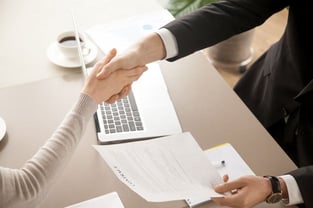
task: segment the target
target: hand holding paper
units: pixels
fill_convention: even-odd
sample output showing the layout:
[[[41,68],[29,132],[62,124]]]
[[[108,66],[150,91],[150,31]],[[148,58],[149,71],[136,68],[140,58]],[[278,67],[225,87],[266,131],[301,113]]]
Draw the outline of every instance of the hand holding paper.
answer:
[[[100,146],[95,144],[95,148],[107,163],[118,178],[130,188],[148,201],[158,202],[176,200],[181,200],[200,196],[206,198],[222,196],[214,191],[213,187],[218,184],[222,183],[222,180],[215,168],[208,160],[203,152],[190,133],[181,134],[155,139],[121,144]]]

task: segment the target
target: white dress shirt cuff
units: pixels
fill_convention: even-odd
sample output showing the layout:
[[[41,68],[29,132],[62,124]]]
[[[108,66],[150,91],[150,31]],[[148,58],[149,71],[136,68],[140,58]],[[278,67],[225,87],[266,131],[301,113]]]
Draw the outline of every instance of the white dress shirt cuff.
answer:
[[[283,200],[283,204],[286,205],[292,205],[299,204],[303,203],[303,199],[297,183],[294,177],[290,175],[284,175],[279,177],[285,181],[287,187],[289,198],[289,200]]]
[[[176,56],[178,54],[178,50],[176,38],[174,36],[170,31],[165,28],[162,28],[156,31],[160,36],[162,40],[165,47],[166,52],[166,56],[165,59],[171,58]]]

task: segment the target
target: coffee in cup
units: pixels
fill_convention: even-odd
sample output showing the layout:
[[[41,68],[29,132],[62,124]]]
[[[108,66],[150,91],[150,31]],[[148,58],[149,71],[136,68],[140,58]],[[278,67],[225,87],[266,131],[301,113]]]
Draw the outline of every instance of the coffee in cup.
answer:
[[[67,32],[63,32],[57,36],[57,44],[60,50],[63,54],[65,56],[70,59],[73,59],[78,57],[78,45],[75,36],[75,32],[73,31],[65,31]],[[79,40],[82,48],[83,50],[86,44],[86,39],[84,35],[80,33],[79,34]]]

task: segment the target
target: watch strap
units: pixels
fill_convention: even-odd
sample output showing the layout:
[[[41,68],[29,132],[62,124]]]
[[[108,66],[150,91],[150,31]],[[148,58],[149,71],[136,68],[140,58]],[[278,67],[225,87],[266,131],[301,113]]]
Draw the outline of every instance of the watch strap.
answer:
[[[282,198],[282,191],[279,179],[277,177],[273,176],[264,176],[264,177],[269,179],[271,184],[272,189],[272,193],[267,197],[266,202],[271,204],[274,203],[275,203],[281,200]]]
[[[264,177],[269,179],[271,183],[272,189],[272,193],[280,193],[282,191],[281,188],[280,183],[278,178],[274,176],[264,176]]]

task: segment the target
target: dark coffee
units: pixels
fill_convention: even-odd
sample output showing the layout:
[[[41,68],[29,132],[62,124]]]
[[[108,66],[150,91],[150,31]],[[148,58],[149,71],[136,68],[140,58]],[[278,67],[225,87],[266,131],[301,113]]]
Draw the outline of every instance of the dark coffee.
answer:
[[[77,45],[76,40],[74,36],[67,36],[69,37],[65,37],[60,40],[59,43],[65,46],[70,47],[76,47]],[[83,43],[82,39],[79,39],[81,43],[82,41]]]

